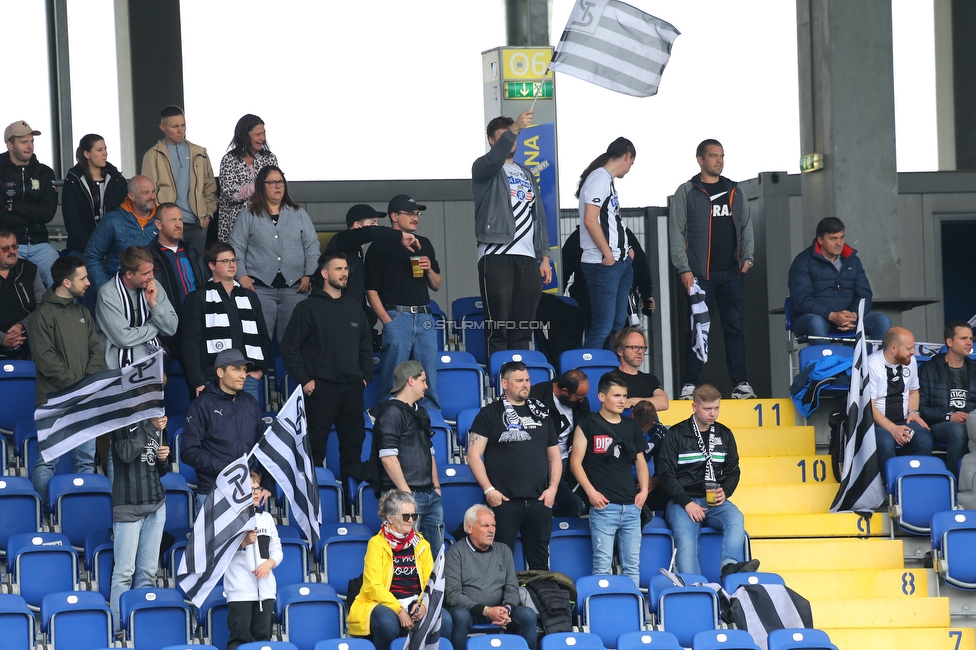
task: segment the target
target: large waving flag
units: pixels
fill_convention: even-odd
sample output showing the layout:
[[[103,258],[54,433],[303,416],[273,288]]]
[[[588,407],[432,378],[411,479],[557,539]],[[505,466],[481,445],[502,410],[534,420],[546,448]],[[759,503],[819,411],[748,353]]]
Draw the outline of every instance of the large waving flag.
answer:
[[[421,598],[421,602],[426,606],[425,616],[419,620],[408,634],[405,644],[405,650],[438,650],[440,637],[441,616],[445,591],[444,562],[444,547],[439,550],[433,569]]]
[[[298,386],[285,404],[256,447],[255,454],[263,466],[273,477],[288,499],[292,513],[308,542],[314,544],[319,538],[320,525],[322,519],[315,468],[311,460],[310,444],[307,437],[307,421],[302,390]]]
[[[617,92],[639,97],[651,96],[657,93],[663,72],[670,56],[672,44],[680,32],[668,23],[617,0],[577,0],[566,27],[557,45],[549,68],[587,81]]]
[[[841,482],[830,512],[854,512],[867,516],[884,503],[885,491],[880,472],[869,388],[868,355],[863,324],[864,298],[859,301],[855,349],[848,402],[848,410],[843,439],[844,456]]]
[[[177,572],[176,580],[182,590],[197,607],[201,606],[224,573],[245,534],[255,528],[253,503],[248,456],[244,455],[227,466],[216,478],[214,489],[207,497],[203,507],[195,520],[190,538]]]
[[[45,462],[51,462],[65,453],[98,436],[136,423],[146,419],[165,415],[163,396],[163,372],[162,353],[158,352],[151,356],[143,358],[124,368],[97,372],[61,391],[49,395],[48,400],[35,409],[35,421],[38,432],[38,450]]]

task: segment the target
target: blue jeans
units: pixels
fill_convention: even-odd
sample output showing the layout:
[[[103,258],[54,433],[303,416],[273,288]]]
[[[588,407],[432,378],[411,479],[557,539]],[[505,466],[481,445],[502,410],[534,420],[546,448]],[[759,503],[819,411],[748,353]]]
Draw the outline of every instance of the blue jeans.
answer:
[[[962,423],[944,421],[931,425],[930,433],[934,442],[946,446],[946,464],[950,472],[952,472],[958,483],[961,458],[966,454],[968,446],[968,436],[966,424]]]
[[[590,508],[590,528],[593,551],[592,571],[594,575],[608,575],[612,573],[612,562],[615,537],[619,542],[619,553],[623,574],[631,578],[639,589],[639,569],[641,536],[640,509],[634,503],[626,504],[616,504],[612,503],[600,509]]]
[[[699,559],[699,534],[702,526],[709,526],[724,532],[721,553],[721,565],[744,560],[744,544],[745,536],[743,515],[736,506],[727,500],[719,506],[707,506],[705,498],[692,498],[700,506],[707,509],[705,519],[699,523],[693,522],[683,507],[674,501],[668,503],[666,511],[667,519],[673,533],[676,549],[676,566],[679,573],[701,574]]]
[[[390,608],[379,603],[374,608],[370,617],[370,636],[376,650],[388,650],[391,642],[402,636],[406,636],[408,632],[405,628],[401,627],[398,615]],[[440,637],[452,640],[453,628],[453,619],[445,606],[442,610],[440,633]]]
[[[51,273],[51,265],[59,258],[59,253],[49,242],[34,244],[21,244],[19,248],[19,258],[33,262],[38,268],[39,273],[45,287],[50,287],[53,281]]]
[[[604,266],[603,264],[581,263],[582,270],[587,283],[591,305],[591,316],[590,323],[585,335],[584,347],[594,349],[608,348],[611,335],[623,328],[626,323],[629,292],[633,282],[632,261],[628,255],[623,261],[618,261],[612,266]]]
[[[255,285],[254,290],[258,297],[266,325],[269,337],[273,337],[277,327],[277,339],[279,344],[281,343],[285,330],[295,307],[309,295],[308,293],[300,293],[296,291],[297,287],[278,288],[264,287]]]
[[[56,461],[49,463],[44,462],[39,454],[33,469],[32,480],[35,491],[41,496],[42,509],[46,512],[48,508],[48,485],[51,479],[55,474]],[[94,459],[96,451],[96,441],[93,439],[80,445],[71,451],[73,473],[91,474],[95,473]]]
[[[817,314],[805,314],[793,319],[793,333],[797,336],[807,336],[826,337],[840,333],[835,325]],[[891,320],[886,314],[870,311],[864,315],[864,327],[867,338],[873,340],[882,340],[884,336],[891,327]]]
[[[520,605],[514,608],[511,614],[511,623],[503,632],[517,634],[524,638],[530,650],[535,650],[537,646],[536,613],[528,607]],[[473,617],[469,609],[458,607],[447,607],[444,611],[449,611],[453,621],[453,631],[450,637],[451,645],[458,650],[466,648],[468,634],[472,624],[480,624],[491,623],[488,619],[482,616]]]
[[[895,441],[891,433],[879,426],[875,426],[875,430],[877,446],[877,455],[882,478],[886,479],[885,466],[887,461],[897,455],[908,455],[931,456],[933,448],[933,437],[931,432],[916,422],[913,422],[907,425],[915,432],[912,438],[905,446],[896,447]],[[958,463],[954,472],[958,474]]]
[[[390,391],[394,385],[394,370],[400,363],[412,359],[420,362],[426,373],[428,388],[420,403],[424,408],[440,410],[436,389],[436,375],[438,352],[437,333],[433,316],[425,313],[413,314],[406,312],[388,311],[391,321],[383,325],[382,348],[382,361],[377,389],[379,404],[391,398]]]
[[[716,314],[720,317],[724,339],[726,361],[729,375],[734,387],[747,380],[746,357],[744,334],[744,276],[736,270],[728,271],[712,271],[710,279],[697,278],[699,286],[705,293],[705,300],[711,323],[710,336],[715,336]],[[697,385],[703,366],[702,361],[698,359],[693,348],[695,336],[688,336],[685,352],[685,369],[683,383]],[[690,319],[690,302],[688,315]]]
[[[413,495],[419,515],[418,531],[430,544],[432,556],[436,559],[438,553],[444,542],[444,523],[442,498],[436,491],[432,490],[428,493],[414,491]]]
[[[166,518],[165,501],[155,512],[135,522],[117,522],[113,523],[114,541],[114,565],[111,588],[111,606],[116,634],[120,631],[119,604],[121,593],[130,589],[150,588],[156,586],[156,577],[161,541]]]

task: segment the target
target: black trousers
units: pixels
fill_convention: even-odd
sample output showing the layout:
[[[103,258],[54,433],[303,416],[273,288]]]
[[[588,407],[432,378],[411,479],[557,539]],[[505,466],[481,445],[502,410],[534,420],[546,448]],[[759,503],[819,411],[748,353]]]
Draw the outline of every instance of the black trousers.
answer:
[[[536,498],[521,498],[509,497],[509,501],[504,501],[498,506],[493,508],[496,522],[495,541],[503,543],[513,549],[520,532],[527,570],[549,570],[549,546],[552,524],[552,510]]]
[[[478,263],[480,292],[484,306],[487,357],[496,351],[529,349],[533,331],[529,323],[535,319],[542,289],[542,281],[537,260],[526,255],[484,255]]]
[[[227,621],[229,632],[228,650],[235,650],[239,645],[256,641],[270,640],[275,607],[275,598],[259,601],[237,601],[228,603],[228,610]]]
[[[365,437],[364,418],[363,382],[359,381],[341,384],[332,384],[316,380],[316,387],[311,395],[306,396],[306,405],[308,413],[308,425],[313,464],[321,467],[326,457],[327,442],[331,427],[335,424],[339,445],[339,458],[341,479],[344,485],[347,477],[353,477],[360,481],[364,479],[364,465],[361,459]]]

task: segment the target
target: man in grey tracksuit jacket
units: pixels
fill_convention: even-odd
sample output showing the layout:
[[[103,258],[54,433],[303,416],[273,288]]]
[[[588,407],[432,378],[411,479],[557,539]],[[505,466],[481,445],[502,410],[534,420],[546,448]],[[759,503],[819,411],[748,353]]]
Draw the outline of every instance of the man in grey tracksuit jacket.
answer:
[[[546,218],[536,180],[528,168],[514,162],[516,140],[520,130],[531,123],[532,111],[525,111],[515,120],[504,117],[495,118],[487,125],[487,137],[491,148],[489,152],[475,161],[472,166],[472,190],[476,206],[475,232],[478,242],[480,291],[484,307],[486,332],[487,356],[494,352],[513,349],[528,349],[532,333],[529,322],[534,320],[543,285],[551,280]]]

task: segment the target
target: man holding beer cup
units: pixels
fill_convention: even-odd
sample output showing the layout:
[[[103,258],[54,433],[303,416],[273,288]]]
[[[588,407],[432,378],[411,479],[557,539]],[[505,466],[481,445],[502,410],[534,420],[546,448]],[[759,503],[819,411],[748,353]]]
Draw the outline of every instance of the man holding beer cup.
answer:
[[[659,458],[658,476],[670,499],[666,511],[667,520],[672,530],[676,547],[676,566],[679,573],[701,573],[698,557],[700,529],[704,525],[723,531],[721,558],[722,578],[731,573],[757,571],[759,560],[744,561],[744,520],[741,511],[728,500],[738,485],[740,473],[736,444],[731,429],[717,422],[722,394],[713,385],[703,384],[694,389],[691,418],[673,426],[666,437]]]

